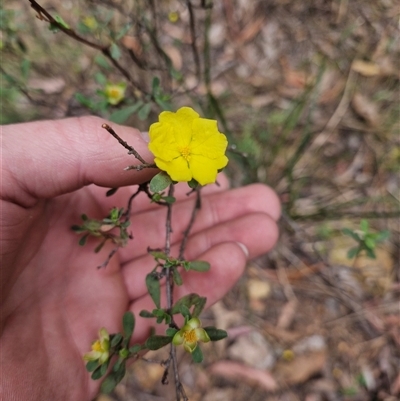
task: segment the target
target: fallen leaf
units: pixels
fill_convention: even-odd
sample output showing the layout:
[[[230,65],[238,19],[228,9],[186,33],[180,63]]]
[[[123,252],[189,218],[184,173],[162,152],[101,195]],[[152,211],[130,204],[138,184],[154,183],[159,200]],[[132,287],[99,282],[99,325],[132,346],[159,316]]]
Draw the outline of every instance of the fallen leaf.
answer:
[[[358,92],[354,94],[351,103],[354,111],[367,122],[371,126],[375,127],[379,125],[379,113],[378,109],[377,104],[372,102],[362,94]]]
[[[377,64],[373,62],[369,62],[361,60],[356,60],[352,63],[352,67],[351,65],[352,70],[364,76],[368,77],[380,75],[381,70],[379,66]]]

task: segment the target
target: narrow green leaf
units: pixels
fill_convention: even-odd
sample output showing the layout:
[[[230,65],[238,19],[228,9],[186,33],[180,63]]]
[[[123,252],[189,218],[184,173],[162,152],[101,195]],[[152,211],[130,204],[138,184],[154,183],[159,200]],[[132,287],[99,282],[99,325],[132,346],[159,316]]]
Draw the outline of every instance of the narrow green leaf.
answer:
[[[198,187],[199,183],[194,179],[192,179],[192,180],[188,182],[189,187],[192,189],[196,189]]]
[[[214,328],[216,327],[204,327],[204,329],[207,333],[210,338],[211,341],[218,341],[223,339],[227,337],[228,335],[226,331],[225,330]]]
[[[143,121],[143,120],[147,119],[148,116],[151,110],[151,104],[149,103],[147,103],[139,110],[138,115],[139,119]]]
[[[343,234],[351,237],[358,242],[359,240],[360,242],[360,236],[359,238],[358,234],[351,230],[347,228],[343,228],[342,231]]]
[[[192,353],[192,358],[195,363],[201,363],[203,361],[204,357],[203,358],[203,353],[199,345],[198,344]]]
[[[82,226],[77,225],[73,225],[72,227],[71,225],[71,230],[76,231],[74,232],[80,233],[86,231],[86,229],[81,227]]]
[[[88,361],[86,365],[86,369],[88,372],[92,372],[98,368],[99,367],[99,363],[98,360],[94,360],[92,361]]]
[[[101,386],[101,391],[104,393],[111,393],[115,388],[120,381],[124,378],[126,370],[125,365],[125,360],[119,367],[119,369],[115,372],[110,373],[103,382]]]
[[[364,240],[365,246],[368,248],[373,250],[376,246],[376,243],[374,239],[369,236],[365,236],[367,237]]]
[[[156,350],[161,348],[168,344],[172,341],[172,337],[167,336],[156,335],[149,337],[146,341],[145,346],[150,350]]]
[[[153,177],[150,182],[149,187],[151,192],[156,193],[164,191],[167,187],[173,183],[173,182],[170,177],[167,173],[162,171]]]
[[[185,305],[181,305],[180,309],[180,313],[186,318],[190,319],[191,318],[191,314],[189,308]]]
[[[154,316],[154,314],[153,313],[146,310],[142,310],[141,312],[140,310],[139,316],[143,317],[144,318],[153,318]]]
[[[194,307],[192,315],[195,317],[197,317],[200,315],[206,304],[207,298],[205,297],[199,297],[199,299],[194,303],[195,307]]]
[[[106,240],[102,241],[95,249],[94,252],[96,253],[100,252],[100,251],[105,244],[106,242]]]
[[[176,198],[175,197],[167,196],[163,196],[160,198],[166,202],[166,203],[173,204],[176,200]]]
[[[146,276],[146,284],[148,292],[153,300],[157,308],[160,308],[160,283],[158,278],[152,273],[151,273]]]
[[[110,69],[110,65],[107,59],[101,54],[97,54],[94,59],[95,63],[101,67],[105,69]]]
[[[178,331],[177,329],[173,328],[168,328],[166,331],[166,335],[170,337],[173,337]]]
[[[110,116],[109,119],[113,122],[118,124],[122,124],[143,105],[143,104],[142,100],[136,103],[136,104],[122,108],[113,112]]]
[[[114,195],[118,190],[118,188],[113,188],[109,189],[106,193],[106,197],[108,197]]]
[[[148,253],[154,257],[157,261],[157,259],[166,260],[168,259],[168,257],[164,252],[160,251],[152,250],[148,250]]]
[[[24,59],[21,63],[21,70],[23,78],[26,81],[28,78],[30,70],[31,63],[30,62],[28,59]]]
[[[110,359],[109,358],[106,362],[101,365],[92,373],[91,377],[93,380],[97,380],[101,378],[107,371],[110,361]]]
[[[84,235],[84,236],[80,238],[79,243],[80,246],[84,246],[89,235],[90,234],[88,234]]]
[[[129,348],[129,352],[133,355],[138,353],[139,352],[145,348],[143,346],[139,344],[137,344],[133,345],[133,346]]]
[[[112,337],[110,345],[112,346],[110,347],[115,347],[121,342],[123,338],[121,334],[119,333],[116,334]]]
[[[192,270],[200,272],[205,272],[209,270],[210,269],[210,265],[208,262],[204,261],[192,261],[190,262],[189,263],[189,269]]]
[[[128,344],[133,333],[135,325],[135,318],[132,312],[128,311],[123,315],[123,326],[125,341],[127,338],[127,342]]]
[[[116,43],[112,43],[110,49],[110,53],[112,58],[116,60],[118,60],[121,56],[121,51],[117,44]]]
[[[97,72],[94,77],[95,80],[99,85],[104,86],[107,84],[107,79],[105,75],[100,72]]]
[[[382,242],[386,240],[390,237],[390,232],[389,230],[385,230],[380,232],[379,232],[376,237],[376,242]]]
[[[347,254],[347,258],[352,259],[359,253],[359,249],[358,247],[354,247],[350,249]]]
[[[180,309],[182,305],[184,305],[189,308],[200,298],[198,294],[194,293],[191,293],[179,299],[172,308],[171,311],[172,314],[176,314],[181,313]]]
[[[372,259],[376,259],[376,257],[375,253],[373,249],[367,248],[366,251],[368,257]]]
[[[82,213],[81,218],[83,221],[87,221],[88,220],[88,216],[85,214],[83,214]]]
[[[159,88],[160,86],[160,81],[159,77],[155,76],[154,78],[153,76],[152,85],[152,91],[153,95]]]
[[[360,227],[362,231],[366,234],[368,232],[369,228],[369,224],[367,220],[363,219],[362,219],[360,223]]]
[[[175,284],[179,286],[183,284],[183,280],[181,275],[176,267],[175,267],[172,269],[173,279],[175,283]]]

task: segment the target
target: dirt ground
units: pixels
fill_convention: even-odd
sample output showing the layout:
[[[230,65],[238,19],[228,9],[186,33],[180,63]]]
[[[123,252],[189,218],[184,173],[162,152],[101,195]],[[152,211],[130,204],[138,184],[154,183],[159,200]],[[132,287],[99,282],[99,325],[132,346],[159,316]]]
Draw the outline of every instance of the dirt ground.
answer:
[[[203,322],[227,330],[228,340],[204,345],[205,362],[196,366],[185,353],[178,353],[183,383],[191,401],[394,401],[400,398],[400,329],[399,214],[400,126],[399,95],[400,61],[399,4],[394,0],[310,0],[301,2],[288,0],[214,0],[210,27],[201,1],[193,1],[200,65],[192,49],[190,17],[186,1],[156,2],[158,42],[184,80],[179,89],[166,79],[165,89],[173,93],[173,106],[196,103],[201,105],[211,92],[224,112],[213,111],[238,153],[227,170],[235,186],[257,181],[269,184],[278,192],[283,205],[280,242],[271,253],[248,264],[245,274],[226,297],[204,313]],[[11,46],[29,48],[31,72],[20,93],[15,82],[6,88],[9,100],[4,103],[6,122],[97,113],[76,101],[75,93],[94,94],[97,85],[92,78],[97,68],[92,60],[98,52],[83,47],[61,33],[50,34],[24,2],[10,1],[9,7],[18,12],[15,22],[27,24],[13,35],[3,27],[3,52],[9,51],[1,72],[10,72],[24,57]],[[157,351],[131,366],[127,377],[111,395],[100,395],[96,401],[149,401],[174,400],[174,386],[160,384],[164,368],[158,363],[166,357],[165,351]],[[124,6],[134,10],[141,1],[98,1],[62,2],[44,1],[40,4],[59,14],[70,24],[101,3],[116,10],[115,19],[122,24]],[[361,219],[367,219],[373,232],[389,229],[390,239],[377,245],[375,260],[363,255],[350,259],[345,255],[356,242],[342,233],[343,227],[358,231]],[[139,39],[140,32],[132,28],[119,39],[124,52],[130,52],[148,63],[146,69],[132,67],[132,77],[141,83],[153,75],[149,66],[160,61]],[[153,107],[144,121],[133,115],[125,122],[145,130],[159,112]],[[211,48],[208,65],[204,48]],[[50,49],[46,57],[42,54],[45,47]],[[65,59],[72,60],[66,69]]]

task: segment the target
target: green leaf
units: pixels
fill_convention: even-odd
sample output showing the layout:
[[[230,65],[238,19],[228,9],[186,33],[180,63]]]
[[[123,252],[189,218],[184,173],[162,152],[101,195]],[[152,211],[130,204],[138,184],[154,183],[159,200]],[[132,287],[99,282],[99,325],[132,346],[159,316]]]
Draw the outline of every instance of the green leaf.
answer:
[[[125,36],[130,29],[132,25],[133,24],[128,23],[126,24],[125,24],[116,36],[116,40],[120,40],[121,38]]]
[[[369,228],[369,224],[367,220],[363,219],[362,219],[360,223],[360,227],[361,229],[365,234],[368,233]]]
[[[168,328],[166,331],[166,335],[170,337],[173,337],[178,331],[177,329],[173,328]]]
[[[80,238],[79,243],[80,246],[84,246],[89,235],[90,234],[88,234],[84,235],[84,236]]]
[[[146,276],[146,284],[148,292],[153,300],[157,308],[160,308],[160,282],[158,278],[152,273],[151,273]]]
[[[171,106],[170,102],[164,100],[164,99],[159,96],[155,96],[155,101],[160,107],[163,111],[171,111],[172,109],[172,104]]]
[[[77,225],[73,225],[72,227],[71,225],[71,230],[76,231],[74,232],[80,233],[86,231],[86,229],[81,226]]]
[[[354,247],[350,249],[347,254],[347,258],[352,259],[355,257],[356,257],[360,250],[358,247]]]
[[[159,89],[160,85],[160,81],[159,77],[155,76],[154,78],[153,76],[152,85],[152,93],[155,94],[155,92]]]
[[[143,121],[143,120],[147,119],[148,116],[151,110],[151,103],[147,103],[139,110],[138,115],[139,119]]]
[[[192,270],[200,272],[205,272],[209,270],[210,269],[210,265],[208,262],[204,261],[192,261],[187,265],[189,265],[189,269]]]
[[[199,183],[194,179],[192,179],[192,180],[188,182],[189,187],[192,189],[196,189],[199,185]]]
[[[129,352],[133,355],[138,353],[139,352],[145,348],[143,346],[139,344],[137,344],[133,345],[133,346],[129,348]]]
[[[188,308],[189,308],[200,298],[198,294],[195,293],[191,293],[179,299],[171,309],[171,314],[176,314],[181,313],[180,309],[182,305],[184,305]]]
[[[123,315],[123,327],[125,340],[127,344],[128,344],[133,333],[135,325],[135,318],[132,312],[128,311]]]
[[[109,62],[106,57],[105,57],[101,54],[97,54],[94,59],[95,63],[101,67],[105,69],[109,69],[111,68]]]
[[[192,353],[192,358],[195,363],[201,363],[203,361],[204,357],[203,358],[203,353],[199,345],[198,344]]]
[[[122,336],[120,333],[115,334],[113,337],[112,337],[110,345],[112,346],[110,347],[116,347],[121,341],[123,337]]]
[[[375,238],[376,242],[382,242],[386,240],[390,237],[390,232],[389,230],[385,230],[380,232],[379,232]]]
[[[351,230],[347,228],[343,228],[342,231],[343,234],[352,237],[355,241],[359,242],[361,239],[358,234]]]
[[[106,197],[112,196],[113,195],[117,192],[118,188],[113,188],[109,189],[106,193]]]
[[[171,196],[162,196],[161,199],[165,201],[165,202],[169,204],[173,204],[176,200],[176,198]]]
[[[375,253],[373,249],[367,248],[366,251],[368,257],[372,259],[376,259],[376,257]]]
[[[374,249],[376,247],[376,243],[374,239],[369,236],[365,236],[367,237],[364,240],[365,246],[370,249]]]
[[[175,284],[179,286],[183,284],[183,280],[182,277],[177,268],[173,268],[172,271],[173,277],[173,281],[174,279]]]
[[[151,318],[155,317],[153,313],[146,310],[142,310],[141,312],[140,310],[139,316],[143,317],[144,318]]]
[[[118,124],[122,124],[143,105],[143,101],[139,101],[133,105],[128,106],[115,111],[110,115],[109,119],[113,122]]]
[[[148,250],[148,253],[153,256],[155,260],[159,259],[163,260],[167,260],[168,258],[168,257],[164,252],[155,250]]]
[[[204,327],[204,329],[207,333],[210,338],[211,341],[218,341],[223,339],[227,337],[228,335],[226,331],[224,330],[215,328],[215,327],[210,326],[208,327]]]
[[[186,318],[190,319],[191,318],[191,314],[189,308],[185,305],[181,305],[180,309],[180,313]]]
[[[170,177],[167,173],[162,171],[156,175],[151,179],[149,187],[151,192],[152,192],[156,193],[161,192],[167,188],[167,187],[173,183],[173,182]]]
[[[98,368],[99,367],[99,363],[98,360],[94,360],[92,361],[88,361],[86,365],[86,369],[88,372],[92,372]]]
[[[115,372],[111,372],[106,378],[103,382],[101,386],[101,391],[104,393],[111,393],[115,388],[120,381],[124,378],[126,369],[125,366],[125,360],[119,367],[119,369]]]
[[[95,76],[94,77],[95,80],[99,85],[104,86],[107,84],[107,79],[105,75],[100,72],[96,72]]]
[[[163,347],[168,344],[172,341],[172,337],[167,336],[156,335],[149,337],[146,341],[145,346],[150,350],[157,350]]]
[[[120,49],[116,43],[112,43],[110,49],[110,53],[112,58],[116,60],[117,60],[121,57],[121,53]]]
[[[107,371],[110,361],[110,359],[109,358],[106,362],[101,365],[95,370],[93,372],[91,376],[91,377],[93,380],[97,380],[101,378]]]
[[[194,303],[195,307],[194,307],[192,315],[195,317],[198,317],[204,308],[206,304],[207,298],[205,297],[199,297],[199,299]]]

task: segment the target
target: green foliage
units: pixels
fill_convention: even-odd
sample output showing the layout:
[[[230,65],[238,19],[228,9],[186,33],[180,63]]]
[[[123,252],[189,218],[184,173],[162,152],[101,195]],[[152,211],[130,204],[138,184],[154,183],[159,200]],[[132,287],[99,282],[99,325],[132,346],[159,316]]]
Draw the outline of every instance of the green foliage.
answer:
[[[363,219],[360,223],[360,230],[354,231],[348,228],[344,228],[342,231],[343,234],[349,236],[359,244],[355,247],[351,248],[348,252],[347,257],[351,259],[358,256],[361,252],[365,252],[368,257],[373,259],[376,258],[375,251],[377,244],[383,242],[389,238],[390,234],[389,230],[384,230],[377,233],[373,233],[369,231],[369,224],[367,220]]]
[[[122,247],[126,245],[130,237],[130,235],[127,230],[130,224],[130,222],[124,212],[124,208],[113,208],[107,217],[101,220],[88,218],[85,214],[80,215],[83,222],[83,225],[74,225],[70,228],[78,234],[84,234],[79,241],[79,245],[84,246],[88,238],[91,236],[102,239],[100,243],[95,249],[95,253],[99,252],[107,241],[110,241],[120,247]]]

